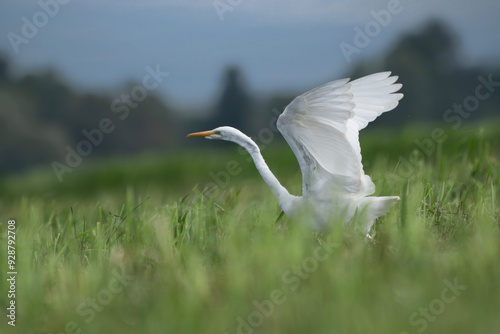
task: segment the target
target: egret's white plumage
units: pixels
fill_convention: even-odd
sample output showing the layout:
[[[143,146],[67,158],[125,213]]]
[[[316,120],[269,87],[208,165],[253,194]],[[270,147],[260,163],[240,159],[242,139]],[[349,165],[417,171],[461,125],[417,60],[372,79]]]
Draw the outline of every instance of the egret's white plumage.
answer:
[[[394,109],[403,95],[397,92],[403,85],[395,83],[397,76],[390,76],[390,72],[382,72],[363,77],[353,81],[346,79],[337,80],[315,88],[295,98],[286,108],[277,121],[278,128],[296,156],[302,173],[302,197],[290,195],[271,172],[265,162],[257,145],[247,136],[236,129],[229,127],[220,127],[213,130],[187,135],[232,141],[244,147],[252,157],[258,170],[278,201],[286,216],[293,217],[305,212],[312,214],[314,219],[313,227],[322,230],[334,216],[340,217],[349,223],[358,212],[357,222],[364,231],[369,231],[375,219],[384,214],[400,199],[396,196],[380,197],[367,197],[376,191],[373,182],[363,171],[361,152],[358,136],[360,130],[384,112]]]

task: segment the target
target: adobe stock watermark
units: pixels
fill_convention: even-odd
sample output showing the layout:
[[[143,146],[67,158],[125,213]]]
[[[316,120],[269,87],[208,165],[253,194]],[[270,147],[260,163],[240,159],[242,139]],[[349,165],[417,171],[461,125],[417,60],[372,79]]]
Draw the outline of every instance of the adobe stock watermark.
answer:
[[[21,19],[21,26],[19,30],[20,33],[8,32],[7,37],[16,55],[19,53],[19,47],[24,44],[25,45],[29,43],[29,41],[36,37],[40,30],[44,28],[49,23],[50,19],[54,18],[60,11],[61,6],[68,4],[71,0],[39,0],[38,2],[39,10],[34,13],[30,18],[23,16]]]
[[[242,4],[243,0],[214,0],[212,4],[221,22],[224,21],[224,16],[226,12],[233,12],[235,8],[236,8]]]
[[[492,96],[500,85],[500,81],[494,81],[491,72],[486,78],[480,74],[477,78],[478,83],[473,93],[465,97],[461,103],[454,103],[453,106],[445,110],[442,118],[445,123],[451,124],[451,130],[457,130],[462,126],[463,120],[469,118],[471,114],[479,110],[481,103],[485,101]],[[407,158],[399,156],[398,175],[404,178],[409,178],[415,171],[418,168],[422,155],[428,158],[435,153],[438,146],[446,141],[448,137],[442,127],[436,127],[431,132],[429,137],[422,140],[416,139],[414,140],[417,150],[412,152]]]
[[[451,283],[447,278],[443,282],[445,286],[441,291],[439,298],[434,299],[425,307],[421,307],[416,311],[410,314],[408,320],[409,324],[415,329],[417,333],[422,333],[428,328],[429,324],[435,321],[439,315],[441,315],[446,309],[447,305],[452,303],[467,289],[467,285],[459,284],[457,276]],[[409,334],[409,331],[403,331],[398,334]]]
[[[348,64],[351,63],[353,54],[360,54],[362,50],[369,46],[373,39],[379,36],[383,29],[387,27],[392,21],[394,16],[402,12],[403,6],[400,0],[389,0],[387,3],[386,8],[378,11],[371,10],[370,15],[373,19],[368,22],[362,27],[357,26],[353,27],[354,35],[352,44],[342,41],[339,46]]]
[[[91,154],[94,148],[102,144],[105,135],[109,135],[115,130],[116,126],[115,122],[111,118],[105,117],[100,120],[97,127],[93,129],[83,129],[82,134],[86,139],[80,140],[73,149],[69,144],[65,148],[67,153],[64,162],[53,161],[51,165],[56,176],[61,183],[65,173],[70,173],[82,163],[83,159]],[[139,103],[146,99],[150,91],[156,89],[170,73],[161,71],[160,65],[156,65],[156,67],[146,66],[146,73],[142,81],[142,85],[136,85],[127,93],[123,93],[118,97],[113,100],[110,107],[111,111],[118,120],[123,121],[129,116],[130,111],[138,107]]]
[[[215,172],[209,172],[209,175],[212,181],[206,184],[203,190],[207,190],[202,192],[197,188],[194,190],[197,195],[204,195],[206,198],[215,197],[219,194],[221,190],[226,189],[230,184],[230,178],[239,175],[243,170],[241,164],[235,160],[231,160],[226,163],[225,169]],[[274,141],[276,132],[279,132],[276,125],[277,120],[280,115],[280,111],[276,108],[272,108],[273,115],[269,121],[269,126],[263,128],[259,131],[255,140],[258,145],[261,152],[264,151],[267,145]],[[246,160],[249,162],[253,161],[252,157],[249,154],[243,147],[238,146],[238,150],[239,154],[247,156]]]
[[[115,269],[112,272],[113,277],[111,278],[106,287],[98,291],[95,297],[91,298],[88,298],[77,306],[76,313],[82,318],[78,321],[68,321],[64,327],[64,331],[55,333],[48,333],[51,334],[82,334],[82,325],[91,323],[96,317],[98,313],[103,311],[105,307],[111,303],[115,295],[122,292],[135,278],[135,276],[131,276],[126,274],[123,268],[121,268],[121,272]]]
[[[281,277],[282,284],[280,288],[275,289],[270,292],[269,297],[259,301],[254,299],[253,304],[253,310],[245,317],[237,317],[237,323],[236,334],[252,334],[258,328],[263,325],[265,320],[273,315],[277,307],[286,302],[287,293],[295,291],[299,288],[303,281],[309,278],[309,276],[319,268],[319,264],[327,260],[332,253],[334,249],[339,248],[340,244],[331,243],[325,240],[322,244],[315,248],[312,255],[303,259],[300,264],[292,267],[284,272]],[[225,334],[229,334],[227,331]]]

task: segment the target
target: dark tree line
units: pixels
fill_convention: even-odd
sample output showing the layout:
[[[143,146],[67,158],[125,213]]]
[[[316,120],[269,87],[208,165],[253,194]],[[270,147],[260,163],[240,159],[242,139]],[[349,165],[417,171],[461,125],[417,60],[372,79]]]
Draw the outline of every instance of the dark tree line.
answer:
[[[103,133],[102,137],[94,134],[95,140],[90,140],[92,147],[81,147],[86,155],[90,149],[93,156],[98,156],[131,153],[146,149],[168,149],[174,144],[178,137],[177,121],[165,104],[152,94],[148,94],[143,100],[129,108],[126,120],[112,109],[115,96],[92,93],[81,93],[66,84],[53,72],[29,75],[19,78],[10,75],[7,61],[3,58],[0,62],[0,172],[16,170],[35,164],[46,163],[53,161],[64,161],[69,151],[77,149],[82,141],[89,141],[85,133],[95,133],[104,119],[110,119],[113,133]],[[132,87],[126,87],[121,91],[130,92]]]
[[[144,150],[164,150],[185,144],[182,140],[187,129],[203,130],[225,125],[236,127],[255,137],[259,130],[270,127],[269,123],[299,92],[262,99],[253,97],[246,86],[241,72],[238,67],[228,67],[222,76],[222,88],[206,118],[195,120],[182,118],[152,93],[138,104],[127,107],[126,119],[112,107],[117,96],[78,91],[64,82],[52,71],[15,78],[9,71],[8,60],[0,56],[0,172],[14,171],[36,164],[49,164],[53,161],[63,162],[68,153],[68,148],[75,150],[82,141],[89,140],[88,133],[94,133],[94,142],[99,144],[92,146],[92,156],[108,156],[138,152]],[[500,111],[500,83],[500,71],[496,68],[476,68],[464,67],[460,62],[459,39],[441,22],[431,22],[416,33],[402,37],[382,59],[371,59],[357,64],[348,76],[355,78],[378,71],[389,70],[400,76],[405,96],[396,112],[381,116],[374,124],[397,126],[416,121],[424,122],[428,121],[447,122],[459,117],[461,122],[487,117],[499,117]],[[103,134],[102,141],[95,130],[104,119],[109,119],[112,132]],[[490,82],[490,86],[481,90],[483,98],[474,100],[478,85]],[[468,103],[467,109],[457,110],[455,105]],[[128,93],[135,86],[131,85],[119,90]],[[457,123],[450,121],[450,126]],[[479,104],[474,108],[476,100]]]

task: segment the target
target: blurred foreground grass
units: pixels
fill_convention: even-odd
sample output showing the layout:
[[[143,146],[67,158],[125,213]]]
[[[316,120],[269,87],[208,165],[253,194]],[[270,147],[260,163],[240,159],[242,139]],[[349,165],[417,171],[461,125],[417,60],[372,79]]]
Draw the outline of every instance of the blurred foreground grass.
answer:
[[[330,233],[318,234],[285,217],[278,220],[279,207],[247,157],[236,150],[179,152],[165,157],[146,155],[130,161],[103,161],[77,169],[60,184],[51,172],[37,171],[1,180],[0,315],[0,333],[405,333],[495,333],[500,326],[500,246],[498,198],[499,172],[498,127],[490,124],[479,131],[477,127],[446,132],[447,139],[431,148],[433,128],[410,128],[397,132],[369,132],[361,135],[364,167],[377,186],[377,195],[399,195],[402,199],[400,205],[375,223],[374,242],[368,242],[356,231],[336,223]],[[294,193],[300,192],[300,174],[292,152],[277,145],[267,147],[262,153],[278,177]],[[7,219],[16,219],[16,327],[7,326],[8,283],[5,277],[7,271]],[[223,187],[210,188],[219,182]]]

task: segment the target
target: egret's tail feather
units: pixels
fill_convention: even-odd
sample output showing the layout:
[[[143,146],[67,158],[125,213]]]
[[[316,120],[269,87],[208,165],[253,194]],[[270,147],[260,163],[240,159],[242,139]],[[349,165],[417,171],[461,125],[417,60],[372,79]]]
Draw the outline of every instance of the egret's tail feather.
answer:
[[[375,219],[386,214],[393,206],[399,202],[400,198],[399,196],[385,196],[383,197],[368,197],[364,199],[369,203],[367,203],[365,215],[365,232],[369,233],[374,223]]]

